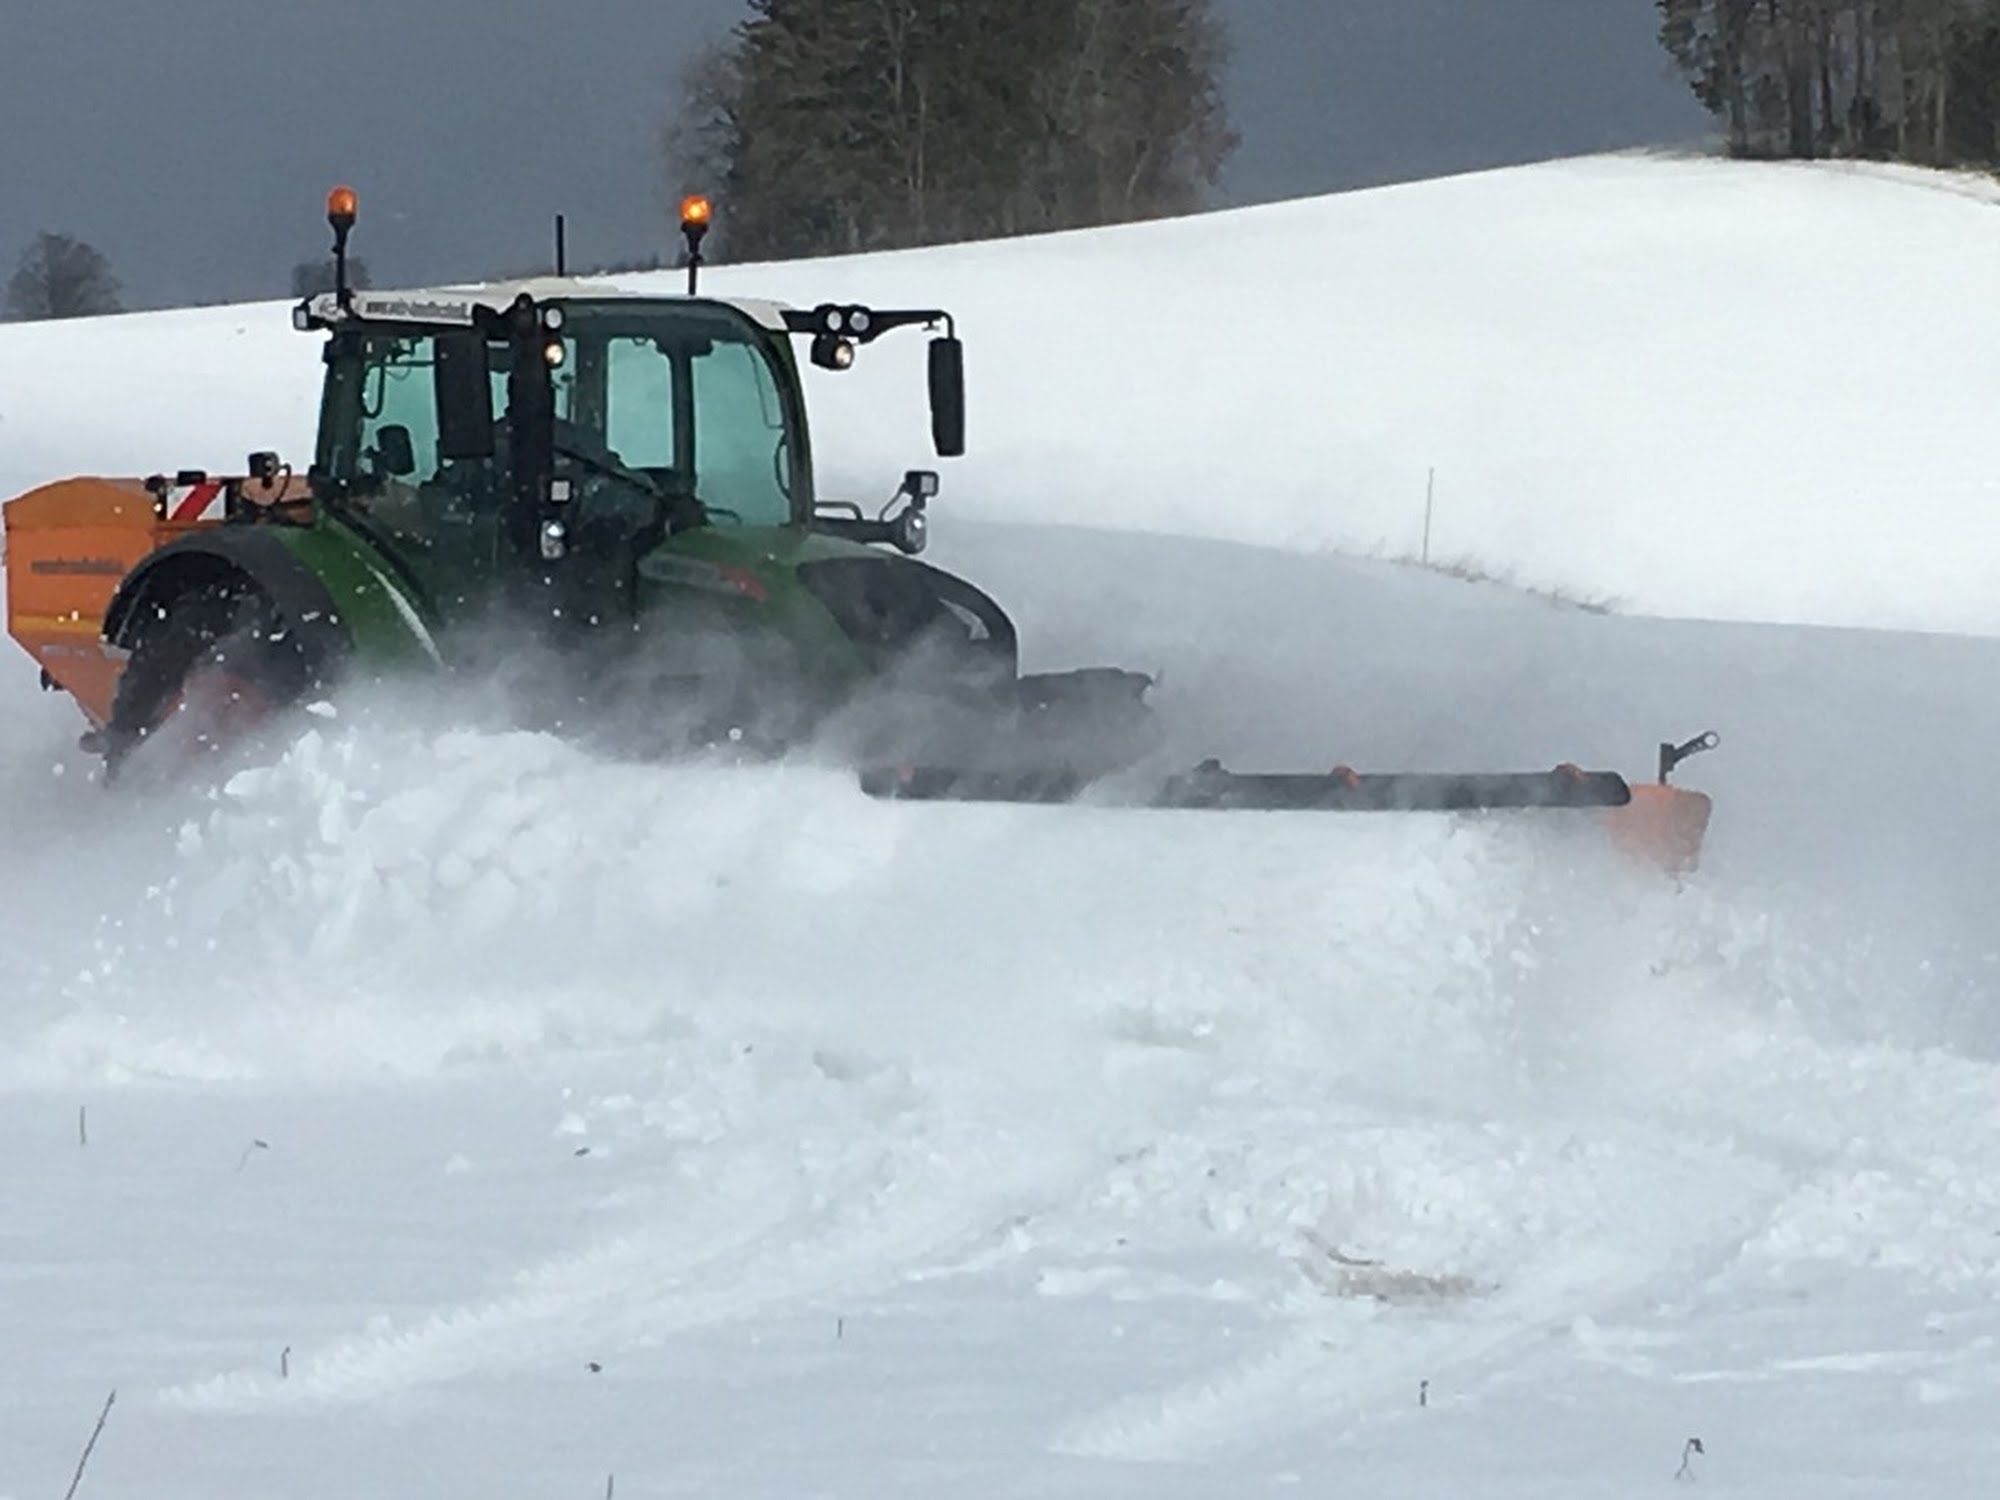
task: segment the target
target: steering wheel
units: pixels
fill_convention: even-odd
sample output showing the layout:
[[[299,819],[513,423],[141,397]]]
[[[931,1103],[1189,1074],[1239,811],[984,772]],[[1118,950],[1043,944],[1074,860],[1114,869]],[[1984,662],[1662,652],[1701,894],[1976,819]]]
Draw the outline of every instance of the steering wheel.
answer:
[[[565,442],[565,434],[580,434],[581,430],[565,420],[558,419],[552,424],[551,443],[553,453],[571,458],[595,471],[633,486],[657,498],[665,498],[660,486],[649,476],[627,466],[607,448],[594,452],[583,449],[577,436]]]
[[[658,497],[662,495],[658,486],[649,476],[626,467],[620,463],[559,442],[552,444],[552,452],[573,459],[596,472],[632,485]]]

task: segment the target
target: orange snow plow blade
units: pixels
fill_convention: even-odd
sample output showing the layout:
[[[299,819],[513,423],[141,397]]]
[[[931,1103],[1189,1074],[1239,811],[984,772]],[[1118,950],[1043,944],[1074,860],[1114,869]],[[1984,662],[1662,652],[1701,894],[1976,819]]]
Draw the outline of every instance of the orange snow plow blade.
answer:
[[[1697,867],[1712,812],[1712,799],[1704,793],[1666,785],[1644,784],[1631,786],[1631,801],[1623,807],[1605,810],[1600,815],[1614,845],[1626,854],[1674,874],[1690,873]]]
[[[1679,745],[1660,744],[1658,783],[1633,785],[1616,773],[1563,765],[1544,773],[1360,773],[1344,765],[1329,773],[1234,773],[1216,759],[1156,784],[1092,779],[1060,765],[1044,769],[993,769],[939,765],[887,765],[864,768],[860,782],[866,795],[886,800],[933,802],[957,801],[1061,805],[1087,797],[1092,805],[1171,811],[1520,814],[1595,818],[1620,852],[1675,876],[1691,872],[1698,863],[1713,804],[1708,796],[1669,785],[1671,774],[1683,760],[1717,747],[1720,738],[1711,731]]]
[[[220,516],[225,484],[218,480],[174,485],[137,479],[88,477],[62,480],[27,492],[4,506],[6,589],[9,633],[37,660],[48,683],[70,692],[94,726],[102,727],[109,719],[122,661],[105,646],[100,633],[106,611],[123,578],[158,546]]]
[[[1690,874],[1698,865],[1714,805],[1707,794],[1669,785],[1672,774],[1685,760],[1718,748],[1720,737],[1711,730],[1679,744],[1663,741],[1658,748],[1658,780],[1651,784],[1632,784],[1628,802],[1600,813],[1613,844],[1632,857],[1648,862],[1674,875]]]

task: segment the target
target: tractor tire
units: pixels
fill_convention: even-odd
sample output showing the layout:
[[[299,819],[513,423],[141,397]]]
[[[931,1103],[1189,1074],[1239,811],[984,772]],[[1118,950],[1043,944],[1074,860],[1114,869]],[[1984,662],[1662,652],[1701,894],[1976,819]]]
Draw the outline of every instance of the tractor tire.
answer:
[[[140,759],[154,761],[153,746],[172,741],[171,767],[157,767],[171,776],[243,743],[257,728],[296,703],[319,682],[319,667],[264,594],[246,583],[209,586],[181,593],[143,632],[124,668],[102,742],[107,781],[116,780]]]

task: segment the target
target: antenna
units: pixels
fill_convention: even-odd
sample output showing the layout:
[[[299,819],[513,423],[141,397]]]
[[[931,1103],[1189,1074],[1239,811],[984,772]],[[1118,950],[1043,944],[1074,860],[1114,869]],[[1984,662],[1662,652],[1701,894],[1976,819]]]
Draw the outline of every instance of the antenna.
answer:
[[[557,277],[567,277],[566,250],[566,220],[564,214],[558,213],[555,217],[555,273]]]

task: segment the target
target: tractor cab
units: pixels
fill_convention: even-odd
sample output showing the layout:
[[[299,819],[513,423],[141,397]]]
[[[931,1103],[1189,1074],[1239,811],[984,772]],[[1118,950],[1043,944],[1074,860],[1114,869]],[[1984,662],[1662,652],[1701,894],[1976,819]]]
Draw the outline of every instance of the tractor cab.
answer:
[[[627,553],[693,527],[780,528],[810,525],[814,512],[809,448],[797,371],[777,311],[707,300],[643,298],[563,284],[481,288],[475,292],[351,297],[345,310],[321,298],[300,321],[329,329],[319,428],[309,479],[313,497],[370,536],[447,610],[507,577],[543,573],[595,548]]]
[[[750,533],[818,531],[913,553],[924,545],[923,507],[937,485],[919,470],[905,481],[909,504],[893,522],[868,521],[854,505],[821,506],[815,494],[801,377],[791,338],[808,338],[813,363],[833,371],[853,365],[857,347],[901,326],[945,328],[932,342],[930,377],[934,437],[941,456],[964,452],[963,353],[945,311],[887,311],[829,304],[805,312],[768,302],[701,297],[697,283],[709,209],[701,198],[682,206],[689,252],[687,295],[640,293],[566,277],[441,291],[371,293],[347,287],[344,252],[355,205],[343,189],[328,202],[335,238],[336,288],[295,308],[295,326],[328,334],[319,432],[308,478],[313,499],[367,535],[445,615],[498,591],[608,602],[630,590],[637,559],[669,538],[703,527]]]

